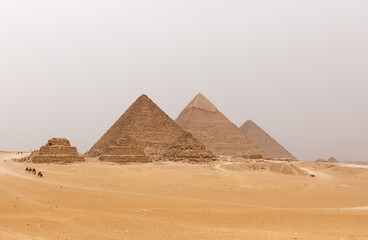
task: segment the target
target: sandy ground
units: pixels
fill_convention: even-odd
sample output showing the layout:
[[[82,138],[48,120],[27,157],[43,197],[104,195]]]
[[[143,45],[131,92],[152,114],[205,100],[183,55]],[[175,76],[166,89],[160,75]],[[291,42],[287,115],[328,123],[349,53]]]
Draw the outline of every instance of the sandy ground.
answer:
[[[85,163],[67,165],[18,163],[4,160],[14,157],[14,153],[0,152],[0,240],[59,239],[65,240],[84,239],[94,240],[99,239],[235,239],[339,239],[368,239],[368,169],[360,168],[353,168],[331,164],[294,163],[298,166],[315,174],[315,177],[279,174],[272,172],[256,172],[245,170],[241,164],[237,169],[237,163],[219,162],[208,165],[196,165],[172,163],[163,163],[122,165],[98,162],[92,159]],[[43,172],[44,178],[38,178],[24,171],[27,165]]]

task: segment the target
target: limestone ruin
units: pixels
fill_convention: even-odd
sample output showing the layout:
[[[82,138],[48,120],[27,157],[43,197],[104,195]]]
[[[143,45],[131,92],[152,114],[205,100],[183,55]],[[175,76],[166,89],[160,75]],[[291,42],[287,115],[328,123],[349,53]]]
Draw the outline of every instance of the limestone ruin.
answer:
[[[79,156],[76,147],[71,146],[69,141],[65,138],[53,138],[48,141],[49,142],[40,148],[40,149],[33,152],[27,157],[20,160],[25,161],[36,163],[67,163],[80,162],[85,161],[84,157]]]
[[[167,151],[171,151],[168,156],[172,156],[174,142],[184,135],[185,131],[182,129],[165,113],[150,99],[145,95],[141,95],[129,108],[113,125],[101,138],[86,154],[87,156],[96,157],[102,155],[101,159],[105,161],[109,159],[119,161],[116,159],[127,159],[132,154],[126,154],[127,149],[123,150],[120,145],[119,150],[116,150],[116,141],[120,138],[128,136],[130,140],[134,141],[137,147],[144,150],[144,153],[154,160],[164,160],[163,156]],[[202,147],[194,147],[190,149],[187,149],[188,159],[190,161],[201,161],[199,160],[194,160],[194,156],[199,156],[203,146],[200,142],[195,143]],[[148,159],[140,153],[138,155],[143,156],[144,160],[140,160],[137,156],[134,157],[137,161],[144,162]],[[115,157],[107,157],[112,155],[110,151],[114,151]],[[119,155],[126,156],[122,158],[116,157]],[[180,149],[180,144],[176,146]],[[184,159],[184,155],[182,155],[182,160]]]
[[[176,119],[176,123],[185,130],[189,132],[210,150],[217,155],[240,156],[247,158],[264,158],[268,156],[257,146],[250,140],[229,120],[207,99],[202,94],[198,94],[184,109]]]
[[[268,157],[272,158],[276,160],[290,160],[294,161],[297,159],[291,154],[281,145],[262,129],[256,124],[252,121],[248,119],[240,128],[240,129],[246,136],[248,138],[253,141],[253,143],[260,147],[262,151],[266,153]]]

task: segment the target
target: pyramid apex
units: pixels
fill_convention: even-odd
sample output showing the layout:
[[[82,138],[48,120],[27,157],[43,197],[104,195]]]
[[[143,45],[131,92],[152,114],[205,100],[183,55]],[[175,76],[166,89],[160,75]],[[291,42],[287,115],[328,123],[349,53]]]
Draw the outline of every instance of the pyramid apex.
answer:
[[[145,94],[143,94],[139,96],[132,105],[137,105],[146,104],[155,103]]]
[[[257,127],[259,128],[257,124],[253,121],[252,120],[248,120],[246,121],[241,125],[240,129],[244,129],[243,130],[249,127]]]
[[[149,99],[149,98],[146,94],[142,94],[138,99]]]
[[[215,105],[210,102],[203,94],[199,93],[198,93],[191,102],[187,105],[185,109],[195,108],[211,112],[218,112],[218,111]]]
[[[205,98],[205,97],[202,93],[198,93],[195,97],[196,98]]]

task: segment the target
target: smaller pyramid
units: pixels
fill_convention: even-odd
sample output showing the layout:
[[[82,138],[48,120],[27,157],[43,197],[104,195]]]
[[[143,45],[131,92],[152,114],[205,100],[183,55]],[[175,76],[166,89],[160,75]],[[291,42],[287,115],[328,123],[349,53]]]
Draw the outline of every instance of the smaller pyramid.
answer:
[[[128,136],[123,136],[125,137],[120,137],[114,144],[110,145],[106,151],[107,152],[98,158],[102,161],[122,163],[133,162],[141,162],[143,163],[152,162],[152,160],[149,156],[145,154],[145,152],[143,148],[139,146],[135,140]]]
[[[339,161],[337,161],[334,157],[330,157],[327,161],[329,163],[339,163]]]
[[[172,161],[179,161],[193,163],[202,163],[214,161],[216,160],[216,156],[212,152],[208,150],[196,139],[188,132],[184,132],[171,146],[167,152],[163,156],[165,160]]]
[[[339,161],[338,161],[333,157],[331,157],[327,160],[321,159],[315,160],[316,163],[339,163]]]
[[[76,147],[71,147],[69,140],[62,138],[53,138],[48,141],[47,145],[42,146],[39,150],[33,152],[27,157],[22,160],[37,163],[66,163],[81,162],[86,160],[83,157],[79,156]]]
[[[260,147],[263,152],[264,152],[271,158],[279,160],[296,160],[296,158],[291,154],[281,145],[255,123],[253,121],[249,120],[248,119],[240,128],[240,130],[244,133],[247,138],[253,141],[256,145]]]

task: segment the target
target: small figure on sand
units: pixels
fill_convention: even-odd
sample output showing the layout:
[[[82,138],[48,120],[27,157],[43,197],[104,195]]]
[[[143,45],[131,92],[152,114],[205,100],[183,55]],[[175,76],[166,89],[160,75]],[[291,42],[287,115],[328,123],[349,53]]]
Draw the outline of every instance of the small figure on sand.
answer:
[[[40,171],[36,172],[38,171],[34,168],[29,167],[27,166],[25,170],[25,171],[29,173],[33,173],[33,175],[37,175],[37,177],[41,177],[41,178],[43,177],[43,173]]]

